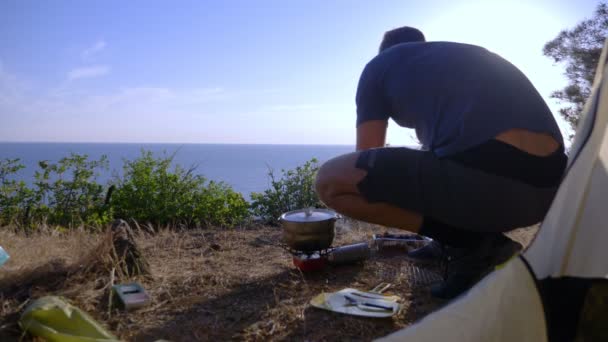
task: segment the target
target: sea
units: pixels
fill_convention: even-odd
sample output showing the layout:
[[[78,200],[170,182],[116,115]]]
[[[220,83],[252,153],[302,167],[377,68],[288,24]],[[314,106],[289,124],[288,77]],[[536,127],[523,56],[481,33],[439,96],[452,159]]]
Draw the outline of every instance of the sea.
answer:
[[[103,155],[108,156],[109,170],[99,170],[97,182],[104,184],[117,175],[121,175],[125,160],[134,160],[140,156],[143,150],[150,151],[157,157],[174,155],[174,164],[187,168],[195,166],[195,173],[202,175],[210,180],[225,182],[249,200],[251,192],[261,192],[270,187],[269,171],[273,170],[276,176],[281,176],[281,170],[293,169],[314,158],[322,163],[336,156],[355,151],[354,146],[338,145],[298,145],[226,144],[149,144],[127,143],[0,143],[0,160],[18,158],[25,167],[14,177],[32,185],[35,170],[39,170],[38,162],[42,161],[55,162],[74,153],[87,155],[90,160],[97,160]]]

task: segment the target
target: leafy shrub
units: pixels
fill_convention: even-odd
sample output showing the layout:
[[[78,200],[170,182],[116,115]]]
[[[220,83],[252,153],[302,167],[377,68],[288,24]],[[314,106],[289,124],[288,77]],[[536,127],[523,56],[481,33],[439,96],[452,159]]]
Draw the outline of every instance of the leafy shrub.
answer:
[[[111,205],[117,217],[133,219],[142,222],[147,222],[157,225],[170,225],[183,224],[189,226],[206,225],[213,225],[229,227],[244,221],[248,216],[248,206],[242,195],[233,191],[231,187],[221,182],[208,182],[203,176],[193,174],[195,168],[185,169],[177,164],[171,172],[171,167],[174,155],[157,158],[149,151],[142,151],[141,156],[133,161],[125,161],[122,178],[115,177],[116,189],[111,198]]]
[[[311,207],[321,208],[325,206],[319,199],[316,193],[314,186],[316,175],[320,167],[317,160],[313,158],[301,166],[296,167],[294,170],[281,170],[282,175],[280,179],[276,178],[273,170],[269,170],[268,176],[271,182],[271,187],[262,193],[251,193],[252,202],[251,207],[253,214],[267,224],[277,224],[277,218],[283,213],[288,211]]]
[[[16,159],[6,159],[0,162],[0,224],[5,225],[12,224],[23,227],[33,227],[38,224],[45,223],[67,227],[84,224],[95,225],[104,224],[110,220],[111,214],[104,205],[103,200],[104,187],[96,182],[96,169],[103,169],[108,167],[107,159],[104,155],[98,161],[89,161],[87,155],[72,154],[56,163],[45,161],[38,162],[40,170],[35,172],[35,179],[33,188],[27,187],[24,181],[17,181],[11,178],[19,171],[25,167]]]
[[[28,189],[24,181],[18,181],[13,178],[18,171],[24,168],[19,159],[5,159],[0,161],[0,226],[12,224],[16,224],[21,221],[21,217],[25,211],[25,207],[32,190]]]
[[[103,185],[97,183],[98,169],[107,170],[108,166],[107,156],[103,156],[98,160],[88,160],[88,156],[73,153],[68,157],[64,157],[56,163],[50,163],[46,161],[39,162],[40,170],[35,172],[35,179],[34,186],[26,200],[26,223],[31,224],[44,222],[65,227],[75,226],[83,224],[95,226],[109,222],[111,218],[111,211],[105,206],[104,201],[105,190]]]
[[[195,197],[195,205],[193,209],[194,218],[193,222],[199,225],[209,225],[216,226],[231,227],[243,222],[250,217],[249,206],[240,193],[233,191],[231,187],[222,182],[218,182],[210,181]]]

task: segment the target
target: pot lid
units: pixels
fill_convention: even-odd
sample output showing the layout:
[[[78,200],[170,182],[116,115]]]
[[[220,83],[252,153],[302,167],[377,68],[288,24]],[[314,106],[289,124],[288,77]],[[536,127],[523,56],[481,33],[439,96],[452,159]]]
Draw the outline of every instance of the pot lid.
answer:
[[[281,215],[281,220],[293,222],[317,222],[339,218],[339,215],[333,211],[325,209],[307,208],[309,209],[304,209],[296,210],[285,213]]]

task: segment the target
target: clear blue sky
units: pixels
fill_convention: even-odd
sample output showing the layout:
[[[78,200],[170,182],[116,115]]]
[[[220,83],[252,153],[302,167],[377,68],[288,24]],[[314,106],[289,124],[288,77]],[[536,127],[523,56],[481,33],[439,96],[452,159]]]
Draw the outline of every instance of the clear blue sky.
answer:
[[[441,0],[351,1],[244,1],[34,1],[2,0],[0,7],[0,141],[149,142],[213,143],[334,144],[354,144],[355,130],[354,94],[361,69],[375,54],[384,30],[404,25],[415,26],[425,32],[428,40],[451,40],[483,45],[512,61],[526,73],[554,109],[558,108],[547,94],[563,85],[562,70],[541,54],[542,45],[563,30],[593,13],[597,1],[582,0],[476,1]],[[392,124],[387,139],[394,144],[409,144],[413,134]]]

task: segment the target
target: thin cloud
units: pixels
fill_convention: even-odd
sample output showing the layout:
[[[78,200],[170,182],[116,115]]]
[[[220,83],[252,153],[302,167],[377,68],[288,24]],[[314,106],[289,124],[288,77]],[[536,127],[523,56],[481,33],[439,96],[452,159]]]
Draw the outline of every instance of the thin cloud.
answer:
[[[85,49],[81,54],[82,58],[84,59],[88,59],[94,55],[104,50],[107,45],[106,41],[100,40],[91,46]]]
[[[110,72],[110,67],[105,65],[95,65],[97,66],[92,66],[72,69],[68,74],[68,80],[72,81],[83,78],[90,78],[104,76]]]

